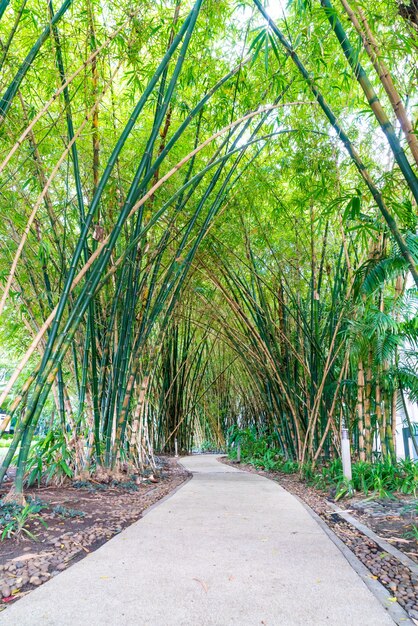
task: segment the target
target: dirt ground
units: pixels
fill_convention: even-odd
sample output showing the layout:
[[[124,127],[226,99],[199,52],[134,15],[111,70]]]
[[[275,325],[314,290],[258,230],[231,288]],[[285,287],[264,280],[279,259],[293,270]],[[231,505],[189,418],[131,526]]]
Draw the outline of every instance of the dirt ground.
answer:
[[[26,528],[36,540],[22,532],[20,539],[4,539],[0,544],[0,594],[3,606],[43,583],[99,547],[117,533],[140,518],[145,510],[183,483],[189,476],[188,472],[172,458],[163,457],[159,459],[161,468],[157,478],[145,476],[138,484],[131,480],[115,484],[104,484],[96,482],[67,484],[61,487],[44,486],[28,489],[25,494],[28,501],[39,503],[42,507],[37,518],[31,519]],[[4,496],[10,486],[5,484],[0,491],[0,498]]]
[[[413,533],[413,526],[418,526],[418,499],[402,494],[396,494],[394,498],[387,499],[373,498],[361,496],[341,503],[341,508],[345,508],[350,514],[370,528],[378,535],[403,552],[418,564],[418,539]]]

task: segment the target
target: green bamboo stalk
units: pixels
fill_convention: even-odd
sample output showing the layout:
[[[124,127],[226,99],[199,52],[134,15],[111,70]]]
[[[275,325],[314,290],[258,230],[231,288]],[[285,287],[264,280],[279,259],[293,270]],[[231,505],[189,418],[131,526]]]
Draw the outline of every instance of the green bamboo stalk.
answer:
[[[338,17],[337,13],[330,0],[321,0],[321,3],[330,24],[340,44],[346,58],[357,80],[365,93],[368,102],[381,128],[387,139],[396,161],[417,203],[418,203],[418,179],[409,162],[406,156],[393,126],[391,122],[383,108],[378,96],[363,67],[356,57],[357,56],[350,42],[348,35]]]
[[[51,21],[51,23],[46,26],[36,42],[31,49],[23,62],[11,83],[5,92],[0,102],[0,125],[3,123],[14,98],[18,91],[21,83],[39,52],[42,46],[49,37],[52,27],[59,22],[71,5],[74,0],[65,0]],[[0,5],[0,19],[8,3],[4,2]]]
[[[58,368],[72,342],[78,326],[95,292],[100,281],[101,272],[97,271],[93,277],[92,273],[77,301],[82,305],[73,308],[58,341],[53,358],[48,360],[46,366],[41,362],[42,373],[38,374],[38,379],[32,394],[30,404],[24,419],[17,430],[11,448],[16,448],[23,433],[29,424],[36,425],[54,379]],[[106,265],[119,234],[122,223],[119,219],[119,230],[115,228],[107,245],[103,260],[100,256],[102,268]],[[23,474],[29,447],[26,446],[20,458],[20,467],[16,479],[16,484],[20,490],[23,485]],[[7,456],[0,470],[0,481],[6,470],[12,457]],[[227,158],[232,154],[240,150],[247,148],[249,144],[236,148],[221,158]],[[272,136],[290,131],[279,131],[269,135]],[[265,136],[256,140],[266,140]],[[255,139],[248,143],[254,143]]]
[[[188,27],[193,11],[185,20],[179,32],[173,41],[172,45],[162,60],[135,108],[119,138],[117,143],[109,159],[91,203],[90,208],[85,218],[84,227],[77,244],[66,279],[51,330],[50,336],[44,354],[43,361],[41,367],[41,371],[47,362],[50,356],[53,344],[56,338],[60,322],[66,306],[75,274],[93,218],[99,205],[102,194],[112,172],[121,151],[136,122],[166,65],[180,43],[182,38]]]
[[[6,43],[3,48],[2,55],[0,61],[0,70],[1,70],[7,57],[10,45],[15,35],[21,19],[24,10],[28,0],[23,0],[20,8],[17,14],[16,18],[9,36]],[[3,1],[0,5],[0,21],[4,10],[4,5],[7,6],[8,2],[7,3]]]
[[[418,272],[415,262],[406,242],[400,231],[396,222],[392,215],[386,206],[382,195],[372,180],[367,170],[360,157],[349,138],[340,125],[335,115],[318,89],[310,74],[291,45],[268,15],[259,0],[253,0],[255,4],[268,23],[274,33],[294,63],[315,97],[318,103],[343,144],[357,169],[363,179],[383,216],[409,267],[415,283],[418,288]]]
[[[1,0],[0,3],[0,21],[3,16],[3,15],[7,8],[10,2],[10,0]]]

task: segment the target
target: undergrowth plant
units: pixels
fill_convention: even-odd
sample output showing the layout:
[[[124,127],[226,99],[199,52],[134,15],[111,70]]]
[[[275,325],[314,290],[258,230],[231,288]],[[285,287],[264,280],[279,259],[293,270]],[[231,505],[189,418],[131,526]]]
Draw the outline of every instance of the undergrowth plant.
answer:
[[[43,478],[47,484],[52,481],[56,484],[61,484],[66,479],[73,477],[73,471],[70,467],[72,463],[72,456],[68,448],[66,434],[60,431],[50,430],[45,436],[38,439],[32,447],[29,453],[26,469],[27,475],[26,481],[28,486],[32,486],[35,482],[39,486]]]
[[[0,523],[1,541],[12,538],[18,541],[25,537],[37,542],[37,536],[27,528],[33,521],[37,521],[47,527],[46,523],[38,513],[45,506],[36,502],[29,502],[23,506],[13,503],[0,503]]]
[[[228,453],[229,459],[236,459],[238,441],[241,446],[241,461],[250,464],[259,469],[284,473],[298,473],[305,482],[319,490],[331,493],[335,500],[361,493],[382,498],[391,498],[396,493],[417,496],[418,490],[418,463],[410,459],[393,462],[388,459],[371,463],[359,461],[352,464],[352,481],[344,479],[342,463],[340,459],[335,459],[324,464],[315,466],[311,463],[299,464],[294,461],[286,460],[274,444],[274,438],[260,436],[252,429],[234,429],[230,432]]]

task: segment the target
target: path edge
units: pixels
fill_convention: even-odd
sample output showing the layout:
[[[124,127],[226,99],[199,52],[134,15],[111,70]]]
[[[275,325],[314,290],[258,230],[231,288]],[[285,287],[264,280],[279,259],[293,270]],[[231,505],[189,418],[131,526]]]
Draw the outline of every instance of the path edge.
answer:
[[[352,568],[388,614],[397,626],[416,626],[407,613],[398,602],[388,602],[388,592],[384,586],[377,580],[371,578],[371,573],[367,568],[333,531],[329,527],[313,509],[298,496],[290,492],[286,489],[277,481],[265,476],[258,474],[259,477],[270,481],[274,484],[283,489],[298,501],[340,551]],[[239,468],[240,471],[251,473],[244,468]],[[217,459],[220,464],[225,456]]]
[[[385,587],[377,580],[373,579],[369,570],[320,517],[317,513],[298,496],[294,494],[290,494],[297,499],[327,535],[340,551],[353,569],[376,598],[395,623],[399,626],[415,626],[413,622],[406,612],[397,601],[388,601],[389,593]]]
[[[330,507],[342,518],[376,543],[385,551],[393,556],[412,571],[416,575],[418,576],[418,565],[405,554],[378,535],[364,524],[335,504],[330,502]]]
[[[165,502],[171,498],[181,489],[189,482],[193,479],[193,474],[186,469],[184,465],[181,466],[187,471],[188,475],[182,483],[178,485],[172,490],[162,498],[158,500],[144,510],[140,518],[135,522],[132,525],[139,522],[155,508],[156,508],[161,504]]]

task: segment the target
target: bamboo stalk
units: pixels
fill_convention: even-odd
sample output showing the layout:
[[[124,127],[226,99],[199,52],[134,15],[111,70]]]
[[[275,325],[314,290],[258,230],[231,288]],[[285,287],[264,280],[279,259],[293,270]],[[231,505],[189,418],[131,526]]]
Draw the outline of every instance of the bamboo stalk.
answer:
[[[418,288],[418,272],[415,261],[401,232],[395,220],[385,204],[382,194],[376,186],[360,157],[346,133],[344,132],[335,115],[317,87],[311,76],[301,61],[299,57],[291,45],[286,39],[276,25],[270,18],[259,0],[253,0],[259,10],[265,18],[287,53],[293,61],[312,92],[321,108],[340,139],[369,190],[384,218],[394,238],[400,249],[403,256],[407,262],[415,283]],[[409,182],[416,193],[415,174]]]
[[[401,126],[416,164],[418,165],[418,140],[401,98],[395,86],[390,72],[383,59],[377,42],[372,32],[362,7],[356,7],[360,20],[357,17],[355,12],[352,8],[347,0],[340,0],[351,22],[362,39],[364,47],[385,90],[392,105],[393,110]]]

